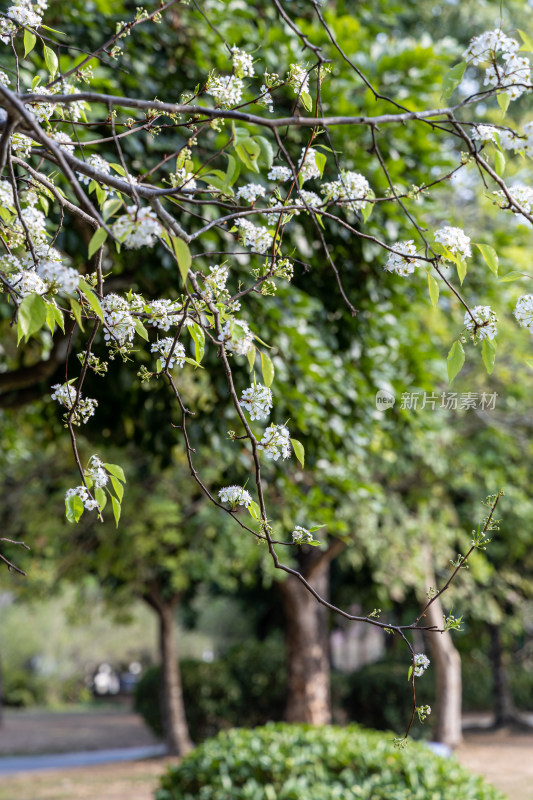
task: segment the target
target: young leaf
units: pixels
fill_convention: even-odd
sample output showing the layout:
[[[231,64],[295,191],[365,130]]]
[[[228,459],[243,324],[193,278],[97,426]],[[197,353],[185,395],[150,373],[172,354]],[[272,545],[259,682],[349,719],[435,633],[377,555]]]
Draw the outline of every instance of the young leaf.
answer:
[[[367,202],[362,206],[361,211],[362,217],[364,222],[367,222],[373,212],[375,203],[371,202]]]
[[[79,283],[79,287],[82,292],[87,300],[91,308],[94,312],[99,318],[103,322],[104,320],[103,313],[99,299],[91,287],[82,279],[81,279]]]
[[[261,513],[259,505],[255,501],[251,501],[247,508],[249,513],[253,519],[258,520],[261,518]]]
[[[455,341],[449,352],[447,360],[447,367],[449,382],[451,384],[458,373],[459,373],[463,366],[465,361],[465,354],[461,342]]]
[[[533,52],[533,38],[527,33],[521,29],[517,29],[523,43],[521,47],[520,46],[520,51]]]
[[[140,319],[135,319],[135,330],[138,335],[146,341],[149,341],[149,336],[147,331],[145,327]]]
[[[63,332],[64,334],[64,331],[65,333],[63,312],[56,306],[52,306],[54,313],[56,322]]]
[[[127,482],[122,467],[118,465],[108,463],[104,463],[104,466],[108,473],[116,477],[123,482]]]
[[[257,350],[254,346],[247,351],[247,357],[250,367],[250,373],[253,370],[256,358],[257,352]]]
[[[408,681],[410,681],[412,676],[413,670],[412,664],[409,668],[408,673]]]
[[[303,105],[307,112],[311,112],[312,110],[312,97],[306,92],[302,92],[299,97]]]
[[[510,102],[510,97],[508,93],[497,94],[497,100],[501,110],[504,117],[506,113]]]
[[[428,285],[431,302],[433,307],[437,307],[438,303],[439,295],[439,285],[435,278],[430,274],[428,272]]]
[[[466,261],[458,257],[456,260],[456,265],[458,276],[460,280],[461,286],[467,273],[467,265]]]
[[[305,456],[305,452],[304,447],[299,440],[291,438],[290,440],[294,450],[296,457],[300,463],[303,468],[304,466]]]
[[[124,492],[124,488],[122,484],[119,479],[112,475],[111,474],[110,479],[113,487],[119,502],[122,502]]]
[[[442,82],[442,96],[446,98],[450,97],[457,86],[460,84],[466,69],[466,62],[460,62],[446,73],[443,77]]]
[[[72,523],[77,523],[81,517],[84,511],[84,505],[81,499],[78,495],[73,495],[65,499],[66,513],[67,520]]]
[[[502,177],[505,171],[506,161],[504,154],[500,150],[496,150],[495,155],[495,170],[498,175]]]
[[[482,342],[482,358],[488,374],[490,375],[494,368],[496,351],[496,347],[493,341],[485,337]]]
[[[496,251],[491,245],[481,244],[475,243],[475,245],[480,251],[490,270],[497,276],[499,263],[498,256]]]
[[[265,353],[261,353],[261,364],[263,376],[264,383],[266,387],[271,387],[274,377],[274,367],[272,362],[269,356]]]
[[[94,493],[95,498],[98,503],[100,511],[103,511],[107,503],[107,496],[105,492],[102,488],[97,488]]]
[[[24,57],[27,57],[30,52],[34,49],[36,42],[36,36],[29,29],[25,28],[24,31]]]
[[[103,228],[98,228],[93,235],[89,243],[88,250],[89,259],[97,252],[106,240],[108,235],[106,230]]]
[[[69,298],[71,309],[73,313],[75,319],[82,332],[84,329],[82,319],[82,310],[80,305],[77,300],[73,298]]]
[[[50,48],[46,45],[43,45],[44,55],[46,65],[53,79],[58,70],[59,64],[57,56],[55,52]]]
[[[498,282],[502,283],[503,282],[511,282],[520,279],[524,277],[532,277],[525,273],[517,271],[512,271],[500,277]]]
[[[196,363],[200,364],[204,354],[205,348],[205,335],[204,331],[197,323],[193,322],[188,329],[190,334],[194,341],[195,347],[195,353]]]
[[[318,170],[319,168],[320,176],[322,177],[325,166],[326,166],[327,158],[325,154],[320,152],[315,152],[315,160]]]
[[[52,334],[54,333],[56,323],[54,309],[54,305],[50,303],[46,303],[46,324]]]
[[[121,514],[121,505],[119,501],[113,496],[111,496],[112,506],[115,520],[117,529]]]
[[[185,284],[187,278],[188,272],[192,262],[190,250],[186,242],[179,238],[172,235],[172,241],[174,250],[180,273]]]
[[[30,336],[37,332],[46,324],[47,316],[47,305],[40,295],[33,293],[26,296],[22,301],[18,309],[17,323],[18,335],[18,343],[24,337],[28,340]]]

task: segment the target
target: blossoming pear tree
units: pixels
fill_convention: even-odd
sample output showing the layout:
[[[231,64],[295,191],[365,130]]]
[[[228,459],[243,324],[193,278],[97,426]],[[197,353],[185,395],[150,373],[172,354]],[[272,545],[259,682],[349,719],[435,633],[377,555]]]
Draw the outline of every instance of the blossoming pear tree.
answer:
[[[454,629],[459,621],[448,615],[441,627],[424,625],[425,614],[496,525],[495,512],[501,493],[489,497],[489,511],[442,589],[433,591],[420,615],[408,625],[393,625],[373,614],[358,616],[334,606],[282,559],[285,549],[321,545],[304,507],[288,530],[273,529],[262,468],[266,460],[279,461],[287,471],[305,463],[304,448],[290,422],[276,415],[276,375],[268,351],[275,342],[264,342],[249,309],[250,298],[268,304],[278,285],[309,269],[309,256],[295,248],[291,228],[303,214],[313,226],[336,291],[347,315],[357,314],[328,243],[328,226],[335,223],[349,239],[367,241],[380,249],[382,268],[402,281],[425,281],[432,306],[452,298],[463,309],[447,358],[449,381],[453,381],[478,343],[488,373],[495,367],[498,310],[470,298],[462,287],[471,261],[479,257],[495,276],[500,263],[488,229],[483,242],[474,242],[450,212],[449,224],[432,228],[419,201],[428,196],[437,202],[451,178],[476,168],[501,219],[533,224],[533,187],[505,180],[506,157],[533,157],[533,120],[517,128],[506,115],[511,103],[530,96],[532,38],[497,28],[473,37],[460,62],[442,74],[441,106],[414,110],[376,86],[337,41],[332,20],[319,0],[311,0],[312,13],[328,45],[317,45],[291,14],[290,4],[272,0],[280,32],[299,41],[301,61],[279,65],[279,73],[265,71],[260,50],[251,52],[220,35],[225,70],[212,70],[178,99],[144,96],[142,85],[129,95],[99,92],[95,74],[100,63],[120,68],[124,41],[142,26],[166,25],[167,14],[178,5],[184,14],[197,13],[196,5],[173,0],[152,11],[138,7],[134,18],[119,23],[96,50],[85,52],[46,25],[46,0],[18,0],[0,15],[0,39],[4,48],[0,78],[0,278],[4,314],[10,316],[20,348],[62,330],[68,343],[83,341],[76,371],[67,356],[65,380],[50,387],[50,402],[56,403],[71,442],[77,476],[65,497],[67,519],[74,524],[89,513],[98,521],[111,510],[118,526],[126,478],[123,468],[94,454],[83,464],[77,446],[77,429],[98,414],[98,402],[84,393],[89,371],[106,380],[109,360],[119,358],[145,382],[163,380],[180,416],[179,430],[191,475],[211,502],[267,548],[275,567],[297,578],[324,605],[348,619],[372,624],[401,637],[411,652],[412,719],[427,716],[428,706],[417,706],[413,682],[429,666],[427,656],[415,652],[407,636],[414,628],[435,631]],[[197,469],[187,424],[194,411],[185,405],[179,383],[184,370],[221,369],[240,426],[228,436],[247,444],[250,467],[238,485],[209,486]],[[455,163],[451,169],[430,172],[422,185],[399,188],[391,178],[391,154],[383,143],[398,126],[416,128],[420,136],[436,136]],[[148,259],[166,251],[177,266],[172,298],[111,290],[114,251],[142,249]],[[364,89],[385,111],[373,114],[334,115],[327,97],[327,84],[340,63],[348,66],[354,87]],[[169,138],[165,156],[142,176],[133,174],[124,145],[129,138],[141,140],[147,133]],[[354,159],[346,160],[336,147],[336,132],[343,128],[371,155],[388,188],[377,192]],[[62,244],[66,217],[91,230],[88,248],[91,272],[81,275]],[[382,215],[400,214],[410,238],[395,242],[384,225],[381,237],[369,231],[369,219],[377,207]],[[514,313],[517,324],[533,332],[533,293],[519,298]],[[152,356],[152,368],[131,366],[136,348],[145,347]],[[246,280],[236,280],[233,266],[244,250],[250,265]],[[249,386],[239,394],[234,378],[236,372],[249,374]],[[502,110],[499,125],[482,120],[493,107]],[[291,115],[278,113],[281,97],[292,101]],[[101,155],[104,142],[115,150],[113,161]],[[93,140],[91,130],[105,126],[107,136]],[[213,250],[213,231],[224,244],[222,252]],[[216,354],[216,362],[205,358],[207,350]],[[18,566],[0,555],[10,569]]]

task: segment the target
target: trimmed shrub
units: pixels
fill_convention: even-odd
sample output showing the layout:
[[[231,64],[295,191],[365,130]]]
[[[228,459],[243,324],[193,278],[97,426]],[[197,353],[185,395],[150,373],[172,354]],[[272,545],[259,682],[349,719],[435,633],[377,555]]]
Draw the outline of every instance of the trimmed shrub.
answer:
[[[274,723],[254,730],[238,729],[223,733],[201,745],[164,775],[155,800],[451,800],[506,800],[500,792],[466,770],[454,760],[438,757],[421,744],[411,742],[402,750],[394,748],[391,735],[368,731],[357,726],[316,728],[311,726]]]

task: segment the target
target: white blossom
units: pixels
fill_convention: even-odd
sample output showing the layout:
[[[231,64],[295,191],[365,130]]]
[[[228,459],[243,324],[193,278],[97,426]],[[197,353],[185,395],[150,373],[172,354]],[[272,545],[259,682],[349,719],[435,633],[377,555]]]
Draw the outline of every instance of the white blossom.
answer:
[[[11,184],[6,180],[0,180],[0,206],[3,208],[8,207],[14,210],[14,201],[13,190]]]
[[[5,87],[9,87],[11,83],[11,80],[6,73],[1,70],[0,71],[0,85],[1,85]]]
[[[205,279],[205,283],[211,293],[220,294],[225,290],[229,273],[229,269],[225,266],[216,264],[216,265],[210,267],[210,273]]]
[[[351,200],[346,205],[351,211],[357,211],[366,207],[366,200],[372,193],[368,182],[364,176],[356,172],[343,170],[338,181],[324,183],[320,190],[327,200],[338,201],[342,201]]]
[[[55,108],[55,104],[52,102],[40,102],[31,104],[28,106],[29,110],[33,113],[37,120],[41,122],[46,121],[51,117]],[[50,90],[43,86],[36,89],[39,94],[49,95],[53,94]]]
[[[533,189],[527,186],[519,184],[508,188],[508,192],[514,202],[515,202],[523,208],[526,213],[531,214],[533,207]],[[503,190],[499,190],[493,193],[500,208],[510,208],[509,201]]]
[[[185,167],[179,167],[170,177],[172,188],[180,188],[184,192],[189,192],[195,190],[197,187],[197,182],[192,172],[187,171]]]
[[[490,125],[484,124],[474,126],[471,135],[472,139],[483,142],[496,142],[496,138],[500,133],[500,129]]]
[[[463,230],[457,227],[445,226],[435,232],[435,241],[442,244],[453,254],[465,258],[471,256],[471,249],[470,245],[471,239],[465,234]]]
[[[527,328],[533,335],[533,294],[528,294],[519,298],[513,313],[520,326]]]
[[[87,160],[87,164],[99,172],[105,175],[109,175],[111,171],[110,164],[98,154],[91,154]],[[89,176],[77,173],[78,179],[82,183],[87,185],[94,179]],[[109,187],[105,187],[107,191]]]
[[[90,460],[89,466],[86,472],[86,476],[92,480],[95,488],[104,488],[107,484],[109,480],[108,474],[101,459],[97,456],[93,455]]]
[[[218,76],[213,74],[209,76],[206,88],[206,92],[214,97],[216,105],[220,105],[224,108],[230,108],[240,103],[244,86],[242,79],[234,75],[230,76]]]
[[[252,77],[254,74],[253,60],[252,56],[234,46],[231,51],[234,71],[238,78],[248,77]]]
[[[57,132],[53,134],[49,137],[59,144],[60,148],[73,155],[75,147],[70,136],[63,132]]]
[[[425,654],[419,653],[414,655],[414,675],[419,678],[425,671],[428,667],[430,663],[429,658]]]
[[[74,293],[78,287],[80,279],[80,275],[77,270],[64,264],[61,254],[54,248],[50,248],[45,245],[39,245],[34,249],[38,258],[36,267],[36,271],[40,276],[48,285],[48,289],[65,295],[70,295]],[[25,260],[29,262],[29,256]]]
[[[31,7],[31,3],[20,2],[8,8],[7,12],[7,16],[19,25],[29,27],[36,28],[40,27],[42,20],[42,16],[36,13]]]
[[[235,485],[233,485],[221,488],[218,493],[221,502],[230,504],[233,510],[238,505],[242,505],[247,508],[251,504],[252,500],[250,493],[242,487]]]
[[[289,430],[284,426],[272,424],[266,430],[261,441],[257,444],[259,450],[264,450],[267,457],[274,460],[278,460],[281,455],[285,459],[291,456],[291,447]]]
[[[244,245],[251,247],[255,251],[260,254],[264,253],[272,246],[273,240],[273,236],[265,226],[256,226],[247,219],[241,218],[235,221],[235,225],[239,227],[239,236]]]
[[[505,35],[501,29],[496,29],[492,31],[487,31],[477,36],[472,38],[467,49],[463,52],[463,57],[467,62],[476,65],[483,63],[492,59],[498,53],[508,54],[515,53],[519,50],[519,43],[515,40]]]
[[[51,397],[52,399],[57,401],[69,411],[73,409],[76,400],[77,392],[75,388],[72,384],[65,383],[63,384],[57,384],[52,387],[53,391]],[[95,399],[89,398],[82,398],[81,394],[72,416],[72,422],[78,425],[87,422],[90,417],[94,415],[98,403]]]
[[[308,543],[313,541],[313,537],[310,531],[302,526],[296,526],[292,532],[292,539],[294,543],[303,544]]]
[[[126,209],[127,213],[117,218],[112,227],[113,235],[127,247],[133,249],[138,249],[144,246],[152,247],[155,243],[155,238],[161,234],[161,226],[154,211],[145,207],[130,206]]]
[[[84,101],[74,101],[64,105],[63,107],[66,111],[70,119],[76,122],[83,117],[85,110],[89,109],[89,104]],[[53,88],[55,93],[67,95],[75,95],[79,93],[79,91],[77,87],[67,81],[62,81],[62,82],[55,84]]]
[[[248,388],[244,390],[241,396],[241,404],[250,414],[252,420],[266,419],[270,416],[270,412],[273,404],[271,389],[267,387],[259,383],[260,384],[253,384]]]
[[[489,306],[475,306],[472,310],[472,317],[469,312],[465,312],[464,319],[464,324],[467,329],[473,332],[476,327],[472,318],[473,316],[478,326],[475,333],[476,338],[481,340],[486,338],[491,340],[494,339],[497,333],[496,322],[497,320],[495,314]]]
[[[33,143],[32,139],[20,133],[13,133],[11,137],[11,144],[12,148],[20,157],[25,158],[30,157]]]
[[[248,201],[248,202],[253,203],[258,199],[256,198],[265,196],[265,187],[260,184],[251,183],[246,185],[239,188],[236,193],[236,198],[239,199],[241,198]]]
[[[292,86],[295,94],[299,95],[302,93],[309,93],[309,75],[305,67],[300,64],[291,64],[290,67],[288,79],[288,83]]]
[[[322,203],[322,199],[314,192],[301,189],[299,192],[299,196],[296,201],[298,205],[304,203],[308,206],[312,208],[319,207]]]
[[[172,356],[170,354],[174,341],[173,337],[166,337],[151,344],[151,353],[156,353],[165,362],[164,364],[165,368],[172,369],[176,363],[180,367],[184,367],[186,354],[184,346],[180,342],[176,342],[173,348]]]
[[[9,276],[9,283],[23,298],[28,295],[34,293],[42,295],[47,292],[47,286],[39,275],[32,269],[23,270]]]
[[[267,175],[268,179],[275,181],[282,182],[290,179],[292,175],[290,168],[283,166],[272,166],[270,170]]]
[[[80,485],[74,488],[68,489],[65,494],[65,500],[67,500],[71,497],[78,496],[83,503],[85,509],[89,510],[93,510],[98,508],[98,503],[95,499],[91,499],[88,491],[85,486]]]
[[[149,322],[155,327],[165,332],[169,330],[171,326],[178,324],[181,311],[181,307],[178,301],[162,298],[156,300],[150,301],[146,306],[151,316]]]
[[[226,321],[222,328],[221,334],[218,336],[218,340],[223,342],[225,349],[239,355],[246,355],[254,346],[253,342],[254,338],[250,330],[248,324],[243,320],[234,318]]]
[[[110,344],[116,342],[121,346],[133,340],[135,333],[135,319],[132,315],[128,301],[124,298],[116,294],[112,293],[107,295],[103,298],[102,305],[105,325],[104,340]]]
[[[298,173],[302,181],[305,182],[310,179],[316,178],[320,178],[320,170],[316,162],[316,151],[312,148],[307,148],[303,147],[298,164]]]
[[[402,242],[398,242],[393,245],[393,249],[402,254],[402,255],[390,252],[386,263],[384,269],[389,272],[394,272],[400,276],[404,277],[414,272],[416,267],[420,266],[424,263],[416,258],[417,254],[416,248],[413,240],[409,240]]]
[[[11,40],[11,36],[15,33],[17,29],[15,25],[8,19],[0,17],[0,40],[5,44],[9,44]]]
[[[477,64],[488,62],[485,74],[484,84],[494,87],[501,87],[506,89],[511,100],[516,99],[529,89],[531,78],[531,65],[528,58],[517,55],[519,48],[519,43],[504,34],[500,29],[485,32],[479,36],[473,38],[463,56],[468,63]],[[501,55],[501,60],[497,60],[498,55]]]

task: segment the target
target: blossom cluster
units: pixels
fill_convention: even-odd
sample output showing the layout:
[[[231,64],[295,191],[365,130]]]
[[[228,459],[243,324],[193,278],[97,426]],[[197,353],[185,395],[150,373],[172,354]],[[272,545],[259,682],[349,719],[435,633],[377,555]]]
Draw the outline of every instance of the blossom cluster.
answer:
[[[292,532],[292,540],[294,543],[301,544],[309,543],[314,541],[312,534],[309,530],[301,526],[296,526]]]
[[[206,92],[213,96],[216,105],[225,108],[230,108],[240,103],[244,87],[243,80],[235,75],[227,76],[220,76],[213,73],[209,77],[206,87]]]
[[[87,478],[91,479],[95,488],[104,488],[107,484],[109,480],[109,476],[105,468],[104,464],[98,456],[94,455],[90,458],[89,466],[85,472]]]
[[[518,184],[508,188],[508,193],[512,200],[529,214],[533,211],[533,189],[525,185]],[[499,190],[493,193],[500,208],[507,208],[511,207],[506,193],[502,190]]]
[[[324,183],[320,190],[327,200],[336,201],[349,201],[346,206],[353,211],[357,211],[365,208],[367,199],[372,193],[368,182],[364,176],[356,172],[343,170],[338,180],[336,181]]]
[[[272,246],[273,240],[273,236],[265,226],[256,226],[247,219],[241,218],[234,223],[239,227],[239,235],[243,244],[250,247],[259,254],[263,254]]]
[[[258,444],[258,449],[264,451],[267,457],[276,461],[281,456],[285,459],[291,456],[291,447],[289,430],[284,426],[272,424],[266,430],[261,440]]]
[[[51,397],[52,399],[57,401],[69,411],[74,410],[72,416],[72,422],[78,425],[82,423],[86,423],[90,417],[94,415],[98,403],[95,399],[89,398],[82,398],[81,395],[76,405],[77,390],[71,384],[66,383],[62,384],[56,384],[52,387],[53,391]]]
[[[67,490],[65,496],[65,500],[67,500],[71,497],[78,496],[83,503],[85,509],[89,510],[93,510],[99,507],[98,503],[95,499],[91,499],[87,488],[81,485]]]
[[[252,77],[254,74],[253,60],[252,56],[234,46],[231,51],[232,55],[233,68],[236,76],[239,78],[248,77]]]
[[[435,232],[435,241],[440,243],[446,247],[452,254],[463,258],[470,257],[472,254],[470,245],[471,239],[465,234],[463,230],[457,227],[445,226]]]
[[[151,344],[151,352],[159,355],[165,362],[165,368],[172,369],[176,363],[179,367],[183,367],[185,363],[185,359],[186,355],[184,346],[179,342],[174,343],[174,339],[171,337],[166,337]]]
[[[465,312],[464,319],[464,324],[467,330],[474,332],[475,337],[480,340],[487,339],[493,340],[497,333],[497,329],[496,324],[497,320],[495,314],[489,306],[485,306],[477,305],[472,310],[472,317],[469,312]],[[472,318],[474,316],[475,324]]]
[[[250,330],[248,325],[244,320],[233,318],[225,322],[219,335],[218,340],[224,343],[225,349],[238,355],[245,355],[254,347],[254,337]]]
[[[133,340],[135,332],[135,319],[132,314],[130,309],[130,305],[126,299],[114,293],[112,293],[103,297],[102,306],[105,326],[104,337],[105,341],[111,344],[115,342],[121,346]]]
[[[505,35],[501,29],[491,30],[473,38],[463,56],[467,62],[476,65],[489,62],[485,72],[484,85],[500,88],[505,88],[510,99],[514,100],[530,89],[531,75],[531,65],[528,58],[517,56],[520,48],[519,42]],[[498,56],[502,57],[498,61]]]
[[[250,493],[242,487],[236,485],[232,485],[227,487],[223,487],[219,492],[219,497],[221,502],[230,504],[233,509],[240,505],[241,505],[247,508],[251,504],[252,500]]]
[[[111,171],[110,165],[104,158],[97,154],[91,154],[87,160],[87,164],[99,172],[105,175],[109,175]],[[81,183],[88,185],[92,179],[88,176],[78,173],[76,174]]]
[[[513,313],[520,326],[527,328],[533,335],[533,294],[528,294],[519,298]]]
[[[273,404],[272,393],[269,388],[259,383],[255,384],[244,390],[241,396],[241,404],[250,414],[251,420],[267,419],[270,415],[270,411]]]
[[[251,183],[239,188],[236,193],[237,199],[244,199],[250,203],[254,203],[258,197],[262,197],[265,196],[265,189],[264,185]]]
[[[112,230],[115,237],[127,247],[133,249],[137,249],[145,246],[152,247],[155,242],[155,238],[161,234],[162,229],[155,212],[147,208],[140,208],[136,206],[129,206],[126,210],[128,214],[120,215],[113,224]]]
[[[416,267],[420,266],[423,262],[416,258],[417,253],[414,240],[409,240],[402,242],[398,242],[393,245],[393,249],[399,252],[390,252],[386,263],[384,269],[389,272],[394,272],[399,275],[404,277],[414,272]]]
[[[309,74],[305,67],[299,64],[290,64],[289,73],[287,81],[293,88],[295,94],[299,95],[303,93],[309,93]]]
[[[419,653],[414,655],[414,675],[419,678],[425,671],[428,667],[430,663],[429,658],[425,654]]]
[[[321,177],[321,173],[316,161],[316,151],[312,148],[303,147],[298,163],[298,173],[302,182],[306,182],[308,180]]]

